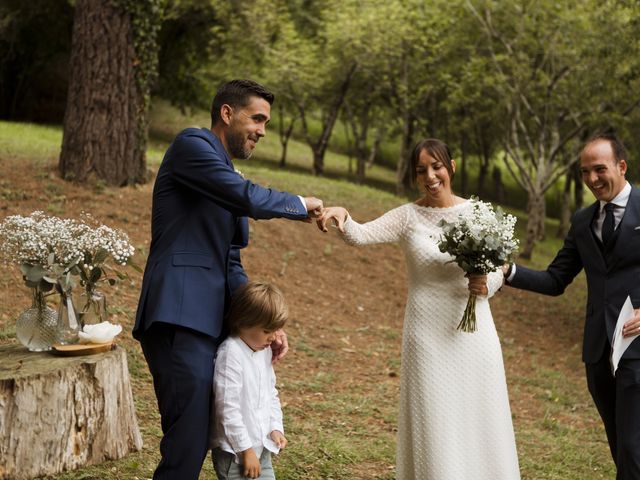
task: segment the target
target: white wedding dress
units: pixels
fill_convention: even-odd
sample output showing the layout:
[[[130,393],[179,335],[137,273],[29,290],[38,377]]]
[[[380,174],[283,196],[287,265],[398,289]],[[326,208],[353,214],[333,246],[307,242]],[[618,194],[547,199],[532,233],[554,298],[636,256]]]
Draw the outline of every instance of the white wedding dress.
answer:
[[[452,257],[439,251],[437,244],[442,229],[437,225],[440,219],[455,220],[460,213],[471,212],[471,203],[467,201],[449,208],[434,208],[405,204],[366,224],[358,224],[350,218],[345,222],[345,241],[357,245],[387,242],[399,242],[406,256],[409,284],[403,331],[400,404],[396,463],[398,480],[518,480],[520,475],[500,344],[487,299],[479,297],[476,304],[477,332],[465,333],[455,329],[463,316],[469,293],[463,271],[454,263],[449,263]],[[488,275],[489,297],[502,285],[502,272],[496,272]]]

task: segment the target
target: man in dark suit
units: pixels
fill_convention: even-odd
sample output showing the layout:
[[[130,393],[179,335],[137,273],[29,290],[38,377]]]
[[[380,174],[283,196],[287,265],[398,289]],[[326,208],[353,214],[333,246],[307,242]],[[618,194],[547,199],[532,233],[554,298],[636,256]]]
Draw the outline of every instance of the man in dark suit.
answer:
[[[249,159],[269,120],[273,95],[260,85],[249,80],[234,80],[224,85],[212,100],[212,129],[187,128],[177,136],[167,151],[158,172],[153,193],[151,242],[133,334],[140,342],[152,376],[161,417],[163,436],[160,446],[161,458],[153,479],[197,480],[208,449],[208,435],[214,361],[217,346],[224,336],[223,317],[232,291],[248,280],[240,260],[240,249],[248,244],[248,217],[263,219],[282,217],[295,220],[303,220],[319,215],[323,203],[315,197],[302,197],[261,187],[244,178],[234,168],[231,158]],[[274,350],[275,359],[281,358],[289,347],[283,333]]]
[[[603,421],[612,455],[616,464],[618,480],[640,480],[640,341],[633,341],[621,359],[617,372],[613,375],[610,361],[611,345],[618,315],[628,295],[636,309],[640,306],[640,191],[626,182],[627,157],[623,144],[613,135],[599,135],[588,141],[581,154],[580,162],[583,180],[597,199],[594,204],[577,212],[573,217],[570,230],[561,249],[545,271],[535,271],[520,265],[510,265],[505,273],[507,285],[549,295],[560,295],[583,268],[587,278],[588,294],[583,344],[583,353],[589,390]],[[622,335],[629,337],[640,333],[640,310],[636,310],[634,318],[625,324]]]

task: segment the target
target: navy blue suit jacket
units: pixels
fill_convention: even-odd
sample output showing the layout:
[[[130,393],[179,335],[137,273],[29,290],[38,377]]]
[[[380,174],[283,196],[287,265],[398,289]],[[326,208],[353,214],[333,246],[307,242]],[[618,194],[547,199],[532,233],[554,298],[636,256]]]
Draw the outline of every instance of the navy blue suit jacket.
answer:
[[[561,249],[545,271],[537,271],[518,265],[514,277],[508,284],[514,287],[549,295],[560,295],[584,267],[586,273],[588,293],[583,344],[583,360],[587,363],[596,363],[601,357],[608,339],[610,345],[619,313],[626,298],[630,296],[634,308],[640,308],[640,190],[633,187],[622,219],[615,231],[613,239],[604,250],[602,245],[593,232],[592,224],[599,207],[599,201],[577,212],[572,219],[572,225]],[[634,341],[622,358],[635,359],[640,358],[640,341]]]
[[[136,338],[154,322],[162,322],[187,327],[214,337],[220,336],[226,304],[233,290],[247,281],[240,259],[240,250],[248,244],[248,217],[259,219],[282,217],[293,219],[305,219],[308,213],[298,196],[261,187],[245,179],[236,171],[220,140],[208,129],[189,128],[179,134],[168,149],[158,172],[153,193],[152,220],[152,236],[133,333]]]

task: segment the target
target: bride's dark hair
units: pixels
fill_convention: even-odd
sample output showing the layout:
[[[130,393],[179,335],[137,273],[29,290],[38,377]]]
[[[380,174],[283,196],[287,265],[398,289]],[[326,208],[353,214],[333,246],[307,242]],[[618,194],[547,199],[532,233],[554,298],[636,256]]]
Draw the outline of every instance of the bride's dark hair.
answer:
[[[443,163],[449,174],[451,180],[453,180],[454,172],[451,152],[449,148],[443,141],[432,138],[428,138],[419,141],[414,148],[411,157],[410,163],[412,184],[415,185],[416,177],[416,170],[420,155],[423,150],[427,152],[429,156]]]

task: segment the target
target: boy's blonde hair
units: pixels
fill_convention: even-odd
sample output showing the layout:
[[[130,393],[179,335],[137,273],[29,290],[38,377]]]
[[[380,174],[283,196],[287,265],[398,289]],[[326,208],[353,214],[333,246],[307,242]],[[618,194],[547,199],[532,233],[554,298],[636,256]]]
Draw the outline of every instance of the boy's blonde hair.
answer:
[[[226,318],[229,329],[231,335],[238,335],[241,329],[251,328],[257,326],[261,327],[267,331],[276,331],[284,326],[288,318],[288,308],[284,300],[284,296],[279,288],[274,285],[262,282],[252,281],[240,287],[234,292]]]

